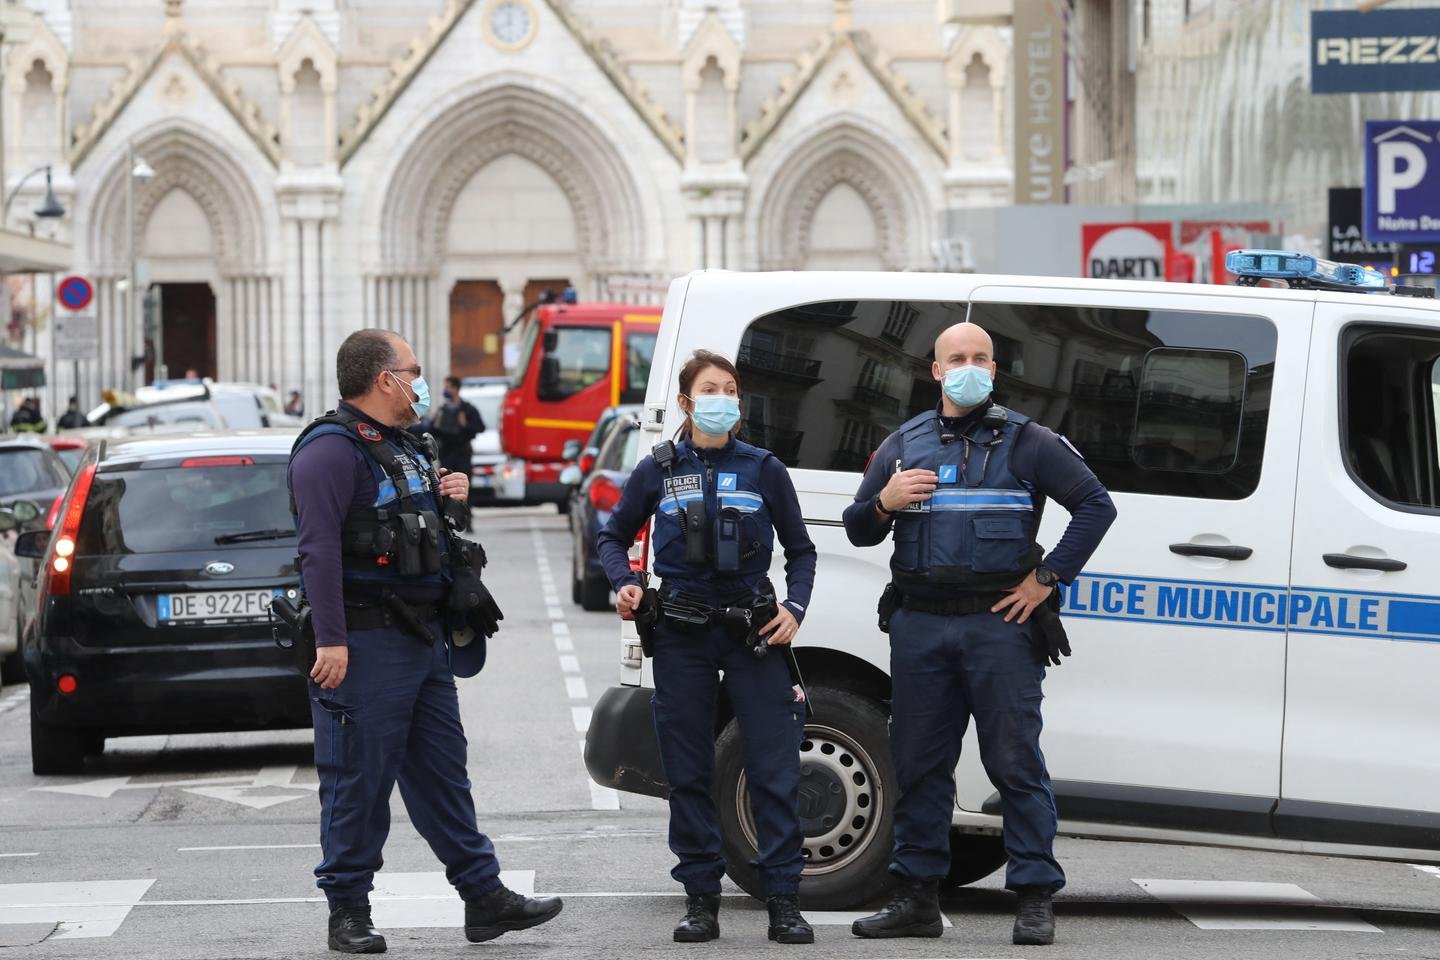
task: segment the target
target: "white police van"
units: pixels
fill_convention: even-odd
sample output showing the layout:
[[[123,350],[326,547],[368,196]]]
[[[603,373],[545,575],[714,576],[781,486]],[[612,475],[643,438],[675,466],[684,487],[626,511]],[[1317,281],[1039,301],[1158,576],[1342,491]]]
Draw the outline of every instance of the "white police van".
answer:
[[[1119,518],[1082,575],[1064,593],[1063,611],[1075,656],[1048,672],[1043,743],[1065,835],[1207,844],[1440,863],[1440,718],[1440,455],[1434,387],[1440,380],[1440,303],[1389,292],[1348,293],[1334,285],[1384,283],[1374,271],[1326,271],[1306,257],[1237,259],[1247,274],[1321,278],[1331,289],[1286,289],[975,275],[855,273],[694,273],[671,284],[647,392],[644,428],[658,442],[683,419],[675,401],[677,368],[698,347],[737,359],[747,437],[789,465],[819,558],[816,590],[796,646],[815,710],[804,746],[801,803],[808,863],[801,892],[810,908],[841,908],[875,900],[886,888],[895,787],[887,749],[888,638],[876,629],[875,603],[888,576],[889,547],[853,548],[840,523],[871,453],[896,426],[939,400],[929,363],[937,332],[967,318],[987,329],[996,343],[996,398],[1069,437],[1113,495]],[[595,780],[626,791],[664,795],[649,709],[650,667],[626,623],[621,680],[597,705],[587,739],[587,765]],[[952,881],[966,883],[1003,864],[998,797],[981,768],[972,728],[956,773]],[[717,720],[717,792],[731,877],[752,893],[754,840],[735,726],[723,702]],[[1040,542],[1053,547],[1069,517],[1055,504],[1045,514]]]

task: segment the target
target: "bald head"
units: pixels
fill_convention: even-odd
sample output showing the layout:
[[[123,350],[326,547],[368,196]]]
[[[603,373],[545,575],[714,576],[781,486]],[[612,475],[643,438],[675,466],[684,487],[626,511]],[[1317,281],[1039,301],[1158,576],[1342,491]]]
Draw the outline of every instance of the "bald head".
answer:
[[[939,368],[941,374],[951,367],[967,363],[978,363],[989,364],[993,362],[994,354],[992,339],[984,329],[974,323],[964,322],[947,327],[937,338],[934,348],[934,359]]]

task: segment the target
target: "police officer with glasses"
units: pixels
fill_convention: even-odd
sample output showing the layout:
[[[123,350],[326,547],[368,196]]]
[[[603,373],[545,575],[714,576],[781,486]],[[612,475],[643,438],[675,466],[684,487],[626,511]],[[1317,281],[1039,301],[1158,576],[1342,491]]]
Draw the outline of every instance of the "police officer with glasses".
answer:
[[[344,953],[384,953],[387,942],[373,927],[368,899],[390,825],[390,797],[397,782],[413,825],[442,862],[463,903],[466,939],[476,943],[546,922],[563,908],[558,898],[527,898],[504,887],[492,843],[477,827],[455,679],[479,672],[497,611],[473,570],[461,570],[462,541],[454,540],[457,510],[468,513],[468,473],[436,470],[432,457],[405,428],[427,414],[430,393],[412,349],[401,337],[384,330],[362,330],[348,336],[337,353],[340,406],[308,425],[293,448],[288,477],[297,526],[301,580],[316,653],[309,684],[320,787],[322,860],[314,870],[330,907],[328,947]],[[482,596],[494,616],[479,631],[455,619],[456,609],[476,610]]]
[[[964,322],[944,330],[936,341],[932,376],[943,385],[940,405],[904,423],[880,445],[843,520],[850,540],[857,546],[879,545],[893,529],[892,580],[880,604],[881,627],[890,634],[892,694],[890,740],[898,786],[891,871],[899,883],[883,910],[852,924],[856,937],[941,937],[938,886],[950,869],[949,831],[955,802],[954,774],[968,722],[975,719],[982,764],[1001,798],[1008,887],[1019,896],[1013,943],[1040,946],[1054,942],[1053,894],[1066,880],[1052,850],[1058,817],[1040,744],[1042,684],[1047,665],[1070,652],[1058,616],[1057,582],[1071,582],[1093,553],[1117,514],[1108,494],[1069,441],[990,399],[996,369],[991,338],[980,326]],[[1035,542],[1046,498],[1058,501],[1072,516],[1065,533],[1049,555]]]
[[[757,866],[766,885],[770,940],[788,944],[813,943],[813,931],[798,909],[798,889],[803,863],[798,793],[806,701],[788,650],[810,601],[817,559],[787,469],[772,453],[735,439],[740,418],[738,373],[728,358],[698,350],[680,370],[678,403],[687,415],[674,443],[661,443],[636,466],[613,513],[598,537],[598,550],[623,615],[634,614],[654,660],[653,712],[664,772],[669,785],[669,846],[680,861],[671,874],[685,889],[688,910],[674,933],[675,942],[705,942],[719,937],[720,880],[724,872],[720,825],[712,794],[715,759],[715,714],[720,672],[740,727],[749,795],[758,833]],[[654,569],[663,582],[658,591],[644,589],[626,554],[637,533],[653,515]],[[776,535],[784,548],[787,596],[779,603],[767,576]]]

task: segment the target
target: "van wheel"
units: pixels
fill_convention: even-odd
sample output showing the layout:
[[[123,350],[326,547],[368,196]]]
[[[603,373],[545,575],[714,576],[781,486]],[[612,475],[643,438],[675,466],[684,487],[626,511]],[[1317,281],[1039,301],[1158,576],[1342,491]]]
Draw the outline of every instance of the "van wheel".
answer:
[[[1008,859],[1001,836],[965,833],[953,828],[950,832],[950,846],[951,864],[949,873],[943,882],[948,886],[963,886],[987,877],[1005,864]]]
[[[800,802],[805,862],[800,890],[802,908],[814,910],[846,910],[885,898],[894,882],[887,869],[893,840],[893,812],[896,790],[888,743],[888,717],[879,703],[846,690],[817,686],[808,691],[815,714],[807,723],[802,744]],[[766,894],[759,873],[749,865],[757,850],[757,833],[749,802],[738,722],[731,720],[717,739],[716,794],[722,833],[722,849],[730,877],[751,896],[762,897]]]
[[[83,730],[56,726],[39,720],[32,695],[30,728],[31,738],[32,772],[37,775],[71,774],[82,772],[84,755],[94,747],[95,736]],[[103,750],[103,737],[99,741]]]

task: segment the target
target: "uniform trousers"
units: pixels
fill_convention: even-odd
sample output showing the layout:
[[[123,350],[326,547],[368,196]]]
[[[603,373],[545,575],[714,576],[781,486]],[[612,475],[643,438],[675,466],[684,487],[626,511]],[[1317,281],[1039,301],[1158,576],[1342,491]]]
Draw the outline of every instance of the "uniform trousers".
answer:
[[[722,854],[720,825],[712,793],[715,764],[715,711],[722,670],[725,690],[738,722],[743,745],[744,767],[758,838],[758,855],[750,864],[759,871],[769,895],[796,894],[803,866],[802,835],[798,812],[799,751],[804,729],[804,703],[797,701],[785,659],[777,649],[760,659],[718,627],[691,629],[661,623],[656,630],[652,708],[664,772],[669,785],[669,845],[679,861],[671,874],[691,896],[719,894],[725,866]]]
[[[478,828],[466,763],[466,741],[459,714],[457,692],[444,643],[424,644],[409,633],[385,628],[349,632],[347,673],[342,683],[329,691],[309,682],[321,805],[321,862],[314,871],[332,909],[367,904],[374,873],[382,867],[382,849],[390,828],[390,798],[396,782],[413,825],[447,869],[447,877],[466,901],[500,887],[500,869],[491,842]],[[442,636],[439,622],[428,624],[433,636]]]
[[[1045,670],[1031,641],[1033,621],[1021,624],[989,612],[948,616],[900,608],[890,618],[892,693],[890,739],[899,792],[895,816],[895,842],[890,871],[905,879],[942,879],[950,870],[949,832],[955,807],[954,773],[970,718],[975,720],[981,762],[1001,801],[1004,845],[1008,856],[1006,886],[1011,889],[1023,887],[1062,888],[1066,878],[1053,853],[1058,815],[1040,745],[1042,686]]]

